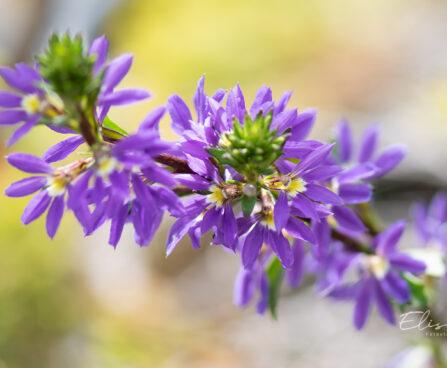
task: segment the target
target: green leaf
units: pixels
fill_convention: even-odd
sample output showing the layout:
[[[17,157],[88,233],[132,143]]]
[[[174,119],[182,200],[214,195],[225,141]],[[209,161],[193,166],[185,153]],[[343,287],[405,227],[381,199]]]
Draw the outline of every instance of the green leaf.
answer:
[[[122,134],[122,135],[127,136],[128,134],[126,131],[117,124],[111,120],[108,116],[106,116],[103,123],[103,127],[105,127],[109,129]]]
[[[410,288],[411,292],[411,300],[408,305],[413,307],[420,308],[426,308],[429,303],[429,296],[426,288],[422,280],[415,276],[409,273],[401,273],[402,277],[406,280]]]
[[[250,197],[245,195],[244,194],[241,198],[241,202],[243,213],[245,217],[249,217],[252,212],[257,200],[257,197],[255,196]]]
[[[284,270],[279,259],[275,256],[267,268],[266,272],[269,282],[270,289],[269,290],[269,310],[271,315],[275,320],[277,317],[276,312],[277,302],[278,304],[279,293],[282,282],[284,275]]]

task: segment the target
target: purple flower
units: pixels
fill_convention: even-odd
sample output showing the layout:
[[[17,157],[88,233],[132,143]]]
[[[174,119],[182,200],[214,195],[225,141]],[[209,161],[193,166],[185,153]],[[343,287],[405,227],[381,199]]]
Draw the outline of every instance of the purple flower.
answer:
[[[102,122],[106,116],[110,108],[113,106],[125,105],[141,101],[150,97],[151,95],[147,90],[138,88],[126,89],[115,91],[115,87],[119,84],[129,71],[133,60],[133,55],[126,53],[115,58],[106,64],[109,42],[104,35],[93,40],[88,51],[89,55],[95,54],[97,56],[94,68],[95,76],[104,73],[102,81],[101,89],[99,94],[97,103],[98,109],[98,119]]]
[[[0,112],[0,125],[5,126],[22,124],[13,134],[8,141],[8,146],[12,145],[28,132],[38,123],[43,115],[48,115],[52,113],[56,107],[50,103],[56,99],[46,95],[44,91],[37,86],[41,81],[41,77],[36,69],[30,67],[23,63],[15,64],[15,69],[4,67],[0,67],[0,75],[5,81],[10,86],[16,90],[15,92],[9,91],[0,91],[0,105],[3,109]]]
[[[156,163],[153,159],[162,153],[169,153],[173,145],[160,139],[158,132],[153,128],[163,115],[164,108],[158,114],[151,113],[145,120],[137,133],[122,139],[113,146],[105,143],[94,149],[92,161],[84,171],[82,175],[71,187],[69,192],[68,207],[72,209],[79,221],[83,225],[86,235],[91,234],[109,218],[111,222],[111,232],[109,240],[110,245],[116,246],[121,236],[123,228],[126,222],[132,222],[135,230],[135,239],[138,244],[144,246],[149,244],[161,221],[164,210],[168,210],[172,215],[179,216],[183,214],[183,207],[179,198],[170,188],[175,185],[176,181],[170,172]]]
[[[428,206],[421,202],[415,203],[412,207],[412,216],[413,222],[417,235],[425,246],[436,249],[445,253],[447,246],[447,195],[440,191],[432,200],[429,206]]]
[[[46,221],[46,229],[49,236],[53,238],[58,228],[64,212],[65,204],[64,202],[65,194],[73,178],[75,168],[72,166],[56,169],[40,158],[26,153],[14,153],[7,156],[8,163],[16,168],[27,173],[38,175],[23,179],[11,184],[5,191],[5,194],[10,197],[23,197],[38,192],[31,200],[24,210],[21,218],[22,222],[26,225],[38,218],[48,209]]]
[[[237,306],[242,307],[248,306],[258,292],[257,310],[259,314],[263,314],[266,310],[268,306],[269,296],[269,291],[270,287],[268,278],[264,268],[266,263],[271,259],[270,254],[266,253],[249,269],[241,267],[236,278],[234,288],[234,302]]]
[[[374,239],[374,253],[369,255],[364,255],[359,264],[360,270],[362,274],[361,278],[357,285],[357,289],[354,316],[354,324],[357,329],[361,329],[364,325],[366,321],[373,302],[375,302],[382,317],[391,324],[395,324],[395,319],[392,302],[389,300],[393,300],[399,304],[405,304],[410,301],[411,295],[409,286],[402,274],[406,272],[417,275],[425,271],[426,265],[423,263],[414,259],[408,255],[397,251],[396,247],[403,233],[406,224],[405,221],[398,221]]]

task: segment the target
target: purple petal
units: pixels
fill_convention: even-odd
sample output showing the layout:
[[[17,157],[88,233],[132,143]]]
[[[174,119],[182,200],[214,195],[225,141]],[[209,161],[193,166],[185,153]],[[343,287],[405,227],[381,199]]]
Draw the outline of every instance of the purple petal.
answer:
[[[248,269],[252,267],[260,253],[263,242],[264,233],[264,229],[261,225],[257,224],[253,228],[247,236],[243,245],[242,250],[242,262],[244,267]]]
[[[5,157],[10,165],[22,171],[29,173],[41,173],[50,174],[54,172],[54,168],[45,162],[45,161],[38,157],[30,154],[22,153],[13,153]]]
[[[49,163],[60,161],[64,159],[77,149],[84,141],[83,137],[78,135],[79,136],[74,136],[64,140],[58,143],[51,147],[43,154],[42,159]]]
[[[127,204],[123,206],[122,205],[116,216],[112,218],[111,223],[109,239],[108,243],[114,247],[116,247],[121,237],[124,226],[128,217],[129,211],[129,207]]]
[[[45,211],[51,202],[51,198],[48,194],[48,192],[44,190],[35,195],[28,204],[25,209],[21,217],[21,220],[24,225],[26,225],[40,217]]]
[[[124,172],[120,172],[115,170],[113,172],[109,174],[109,179],[112,186],[112,190],[123,203],[128,198],[130,193],[129,188],[129,178],[127,173],[123,171]]]
[[[235,117],[241,124],[244,120],[244,117],[246,112],[245,103],[244,97],[240,88],[239,84],[237,84],[236,87],[232,88],[229,92],[227,96],[226,108],[227,120],[232,121]]]
[[[340,226],[352,231],[358,232],[359,231],[365,231],[366,228],[361,221],[353,211],[349,207],[343,206],[335,206],[332,208],[334,215],[335,219]]]
[[[427,229],[426,225],[427,213],[427,209],[424,203],[414,203],[411,208],[411,215],[413,224],[418,234],[424,242],[428,242],[431,236],[431,232]]]
[[[306,138],[309,134],[312,128],[315,121],[317,111],[314,109],[305,109],[300,114],[299,112],[297,116],[292,128],[291,135],[290,139],[296,141],[302,140]]]
[[[377,252],[384,255],[395,251],[396,246],[402,236],[406,226],[406,220],[399,220],[389,227],[388,226],[387,230],[380,235],[377,248]]]
[[[151,156],[155,156],[161,153],[165,153],[171,149],[171,143],[164,141],[160,140],[157,133],[153,132],[146,132],[140,133],[128,136],[119,141],[113,148],[115,154],[121,154],[136,151],[144,150],[144,153]]]
[[[384,291],[390,296],[394,299],[400,304],[404,304],[408,303],[411,297],[411,292],[409,287],[406,281],[396,272],[390,270],[384,278],[380,280],[381,285]]]
[[[52,240],[56,233],[62,218],[64,211],[64,197],[65,196],[61,195],[54,198],[52,203],[48,211],[46,221],[46,230],[48,235]]]
[[[357,294],[354,312],[354,325],[358,330],[362,329],[366,322],[371,307],[372,293],[372,287],[370,278],[365,280],[364,279]]]
[[[309,198],[315,201],[327,204],[333,204],[335,205],[343,203],[339,196],[329,189],[320,185],[314,184],[307,184],[306,187],[305,195]]]
[[[260,295],[259,299],[257,303],[257,311],[259,314],[263,314],[266,310],[268,306],[269,302],[270,287],[268,278],[264,271],[263,273],[262,271],[259,282],[259,291]]]
[[[312,244],[316,244],[316,239],[314,234],[310,228],[302,221],[294,217],[290,217],[288,220],[287,224],[285,230],[286,228],[287,233],[296,238],[301,239],[308,242]]]
[[[198,122],[201,123],[205,121],[207,110],[207,97],[204,92],[204,76],[202,76],[199,80],[197,87],[196,93],[194,95],[193,99],[198,118]]]
[[[186,130],[191,130],[191,123],[192,117],[189,109],[185,102],[176,94],[171,96],[170,96],[167,102],[166,106],[171,118],[172,122],[172,127],[175,132],[180,135]]]
[[[124,89],[117,91],[109,93],[101,97],[98,102],[99,105],[123,105],[135,103],[148,98],[151,97],[150,92],[145,89],[137,88],[132,89]]]
[[[195,220],[188,217],[183,217],[176,221],[171,228],[168,237],[166,247],[166,256],[169,256],[175,248],[178,243],[181,239],[188,231],[194,224]]]
[[[107,58],[109,43],[108,39],[103,35],[93,40],[89,48],[88,55],[97,54],[96,60],[94,66],[94,75],[98,74],[104,66]]]
[[[336,139],[338,144],[337,150],[341,161],[343,162],[347,162],[351,159],[353,142],[352,144],[352,135],[350,127],[346,120],[342,120],[337,127],[337,135]]]
[[[291,248],[289,241],[281,234],[283,233],[269,232],[272,236],[272,241],[274,242],[274,246],[270,245],[274,250],[281,262],[284,268],[289,268],[293,265],[294,259],[294,255]]]
[[[324,257],[328,254],[331,240],[331,229],[326,219],[321,221],[322,222],[312,223],[313,234],[315,234],[317,247],[316,248],[312,247],[313,252],[317,259],[320,259]]]
[[[380,283],[374,279],[373,286],[374,284],[374,294],[379,312],[386,321],[391,324],[395,324],[395,318],[393,308],[391,303],[388,299],[385,293],[382,289]]]
[[[210,182],[198,175],[192,174],[177,174],[175,177],[176,179],[180,184],[185,186],[193,190],[208,190],[210,186]]]
[[[34,80],[25,78],[23,74],[8,67],[0,67],[0,76],[4,79],[6,83],[12,87],[25,93],[32,93],[36,90],[33,86]],[[20,65],[16,64],[16,68]],[[23,70],[23,65],[22,68]]]
[[[283,132],[287,129],[290,128],[293,123],[296,119],[297,114],[297,110],[295,109],[288,109],[277,115],[274,119],[271,127],[273,128],[277,128],[277,133],[279,134]]]
[[[434,219],[442,223],[446,221],[447,217],[447,194],[442,192],[438,192],[432,200],[430,206],[428,210],[428,214],[430,218]]]
[[[361,163],[369,161],[372,157],[376,149],[378,138],[379,133],[379,129],[377,125],[370,125],[365,131],[362,138],[360,145],[359,162]]]
[[[43,176],[36,176],[34,177],[26,178],[13,183],[5,189],[5,195],[12,197],[21,197],[29,195],[37,191],[45,186],[47,182],[48,178]]]
[[[0,111],[0,125],[13,125],[26,120],[28,116],[26,112],[22,110],[2,110],[4,111]]]
[[[13,145],[25,135],[37,124],[40,119],[40,116],[34,116],[29,120],[27,121],[13,133],[11,137],[8,139],[7,146],[10,147]]]
[[[145,131],[158,131],[159,123],[166,111],[166,109],[164,106],[160,106],[151,111],[143,120],[140,124],[138,130],[139,133]]]
[[[410,256],[406,254],[402,253],[394,253],[389,255],[388,254],[388,259],[392,267],[400,271],[406,271],[415,274],[420,274],[424,272],[426,268],[425,263],[414,259]]]
[[[271,89],[265,86],[260,87],[257,92],[254,101],[250,109],[250,115],[251,115],[254,120],[260,111],[261,106],[267,102],[273,101],[272,100],[272,94]]]
[[[331,179],[342,171],[344,169],[340,166],[336,165],[325,165],[323,166],[319,166],[312,170],[311,170],[303,175],[302,174],[303,179],[307,182],[318,181],[325,181]]]
[[[185,210],[182,202],[180,198],[170,189],[165,187],[159,186],[152,186],[148,189],[151,191],[152,195],[156,200],[160,209],[169,211],[170,214],[176,217],[179,217],[185,214]]]
[[[22,98],[22,96],[18,94],[12,92],[6,91],[0,91],[0,107],[11,108],[21,107]]]
[[[105,92],[109,92],[113,90],[121,81],[128,72],[132,64],[133,58],[133,54],[126,53],[117,57],[110,62],[107,66],[104,74],[103,83],[103,87]]]
[[[294,172],[298,175],[305,171],[313,168],[325,160],[332,150],[333,150],[334,146],[333,144],[326,144],[316,149],[308,155],[301,161],[295,166]]]
[[[232,246],[237,235],[237,225],[232,206],[231,204],[225,204],[222,219],[222,225],[225,229],[224,234],[224,245],[230,247]]]
[[[378,170],[376,166],[370,163],[366,163],[362,164],[358,164],[351,168],[347,169],[338,176],[337,180],[340,184],[347,183],[368,179],[372,177],[376,174]]]
[[[286,193],[281,191],[280,190],[279,195],[279,196],[275,204],[274,209],[274,219],[275,227],[277,231],[281,231],[285,226],[289,218],[290,212],[290,210],[288,202],[288,197]]]
[[[200,227],[196,226],[189,229],[188,233],[190,237],[193,248],[194,249],[199,249],[200,247],[201,232]]]
[[[292,267],[287,270],[286,275],[288,283],[292,287],[298,287],[301,283],[303,273],[305,254],[305,248],[304,243],[300,240],[296,240],[292,249],[294,256],[294,261]]]
[[[146,178],[153,182],[159,183],[167,186],[170,187],[175,186],[176,182],[172,173],[165,169],[153,164],[153,165],[145,167],[142,171],[142,172]]]
[[[300,194],[298,194],[293,200],[292,205],[302,212],[304,216],[311,219],[316,221],[320,221],[314,205],[311,201],[304,196]]]
[[[407,151],[405,147],[401,145],[396,145],[387,149],[381,153],[377,159],[375,159],[373,163],[377,166],[379,170],[373,177],[376,178],[382,176],[386,174],[392,170],[402,161],[405,156]]]
[[[89,170],[84,173],[81,177],[77,179],[75,183],[69,186],[69,194],[67,202],[67,207],[73,210],[77,208],[86,205],[82,199],[84,199],[89,185],[90,178],[92,177],[93,171]],[[79,214],[85,213],[84,209],[81,208]],[[81,223],[84,227],[85,224],[82,221]]]
[[[354,183],[352,184],[343,184],[339,186],[338,192],[340,196],[344,203],[355,204],[367,202],[371,200],[372,196],[372,188],[369,184],[361,183]]]
[[[242,268],[239,271],[235,282],[234,289],[233,299],[235,304],[240,307],[244,307],[248,305],[252,299],[254,295],[255,289],[256,284],[255,283],[254,275],[253,271]]]
[[[201,227],[201,233],[204,234],[210,230],[212,228],[217,225],[221,215],[221,208],[218,208],[214,206],[214,207],[210,208],[205,214],[202,220]]]
[[[275,105],[274,114],[275,116],[285,110],[286,107],[293,93],[293,91],[285,91],[281,96],[278,101]]]

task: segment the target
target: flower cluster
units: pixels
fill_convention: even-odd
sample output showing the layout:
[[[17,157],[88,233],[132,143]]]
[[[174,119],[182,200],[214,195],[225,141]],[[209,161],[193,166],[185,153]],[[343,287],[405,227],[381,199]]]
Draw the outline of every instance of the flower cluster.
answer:
[[[125,54],[107,62],[108,42],[104,36],[96,39],[84,50],[81,38],[65,35],[51,37],[48,49],[38,56],[34,68],[18,63],[14,69],[0,67],[0,75],[16,92],[0,92],[0,125],[20,125],[9,140],[10,146],[37,125],[44,125],[60,133],[72,135],[45,151],[42,158],[24,153],[12,153],[6,157],[9,164],[31,176],[11,184],[4,193],[11,197],[34,195],[22,214],[22,222],[27,225],[47,211],[46,230],[53,239],[65,211],[72,211],[87,237],[106,222],[110,223],[109,245],[117,246],[126,222],[133,226],[137,245],[147,246],[151,241],[166,211],[176,219],[168,235],[165,252],[170,256],[183,236],[188,234],[195,249],[201,247],[201,239],[207,232],[212,232],[212,245],[221,246],[240,257],[241,267],[236,279],[233,301],[240,306],[246,306],[257,296],[257,309],[260,314],[269,309],[274,316],[280,288],[284,280],[292,287],[298,287],[306,271],[317,275],[317,291],[326,296],[355,301],[354,326],[362,329],[374,302],[387,322],[394,323],[394,308],[422,302],[415,291],[424,282],[419,276],[427,270],[427,261],[418,256],[396,249],[406,224],[400,220],[385,230],[376,220],[372,207],[374,181],[394,169],[405,157],[405,149],[397,144],[376,154],[379,131],[376,125],[365,130],[357,151],[349,124],[345,121],[338,123],[335,144],[307,139],[316,117],[316,110],[288,108],[292,93],[287,91],[274,101],[270,88],[263,86],[257,92],[252,103],[248,105],[239,85],[227,91],[220,89],[211,95],[205,94],[204,77],[200,78],[193,100],[194,111],[176,94],[146,116],[135,133],[129,134],[107,116],[111,107],[138,102],[151,96],[143,89],[115,89],[130,69],[133,56]],[[413,209],[418,231],[424,242],[444,248],[446,243],[447,199],[439,195],[428,212],[421,204]],[[161,139],[157,126],[167,111],[179,140],[169,143]],[[86,154],[70,163],[56,166],[60,161],[72,158],[80,145],[86,146]]]

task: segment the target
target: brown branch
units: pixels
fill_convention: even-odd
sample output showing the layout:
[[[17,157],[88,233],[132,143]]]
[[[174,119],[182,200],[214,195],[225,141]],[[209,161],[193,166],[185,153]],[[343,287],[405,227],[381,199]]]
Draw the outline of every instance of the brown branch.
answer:
[[[332,238],[340,241],[344,244],[350,249],[354,251],[369,254],[374,254],[373,250],[363,244],[352,238],[332,228],[331,233]]]
[[[182,159],[170,154],[164,153],[163,153],[158,156],[155,159],[156,162],[163,164],[170,167],[174,169],[174,173],[194,173],[194,171],[190,169],[186,160]]]

